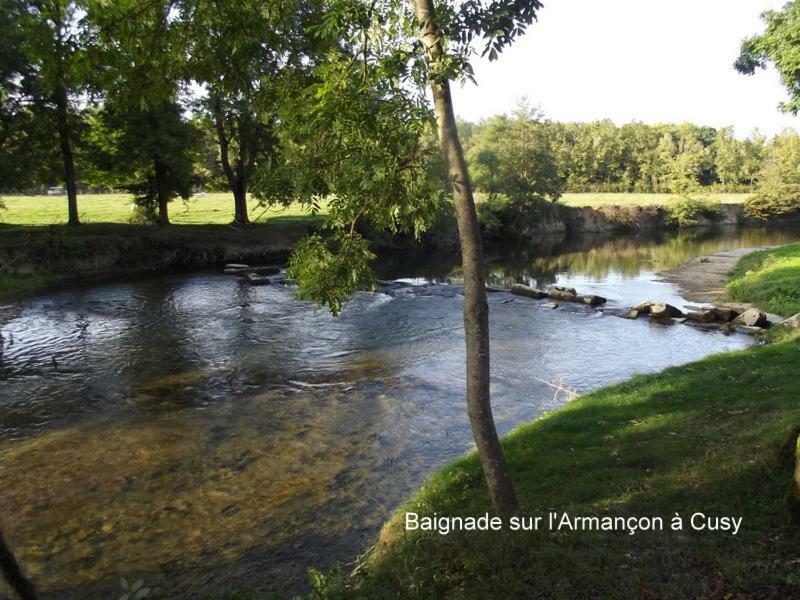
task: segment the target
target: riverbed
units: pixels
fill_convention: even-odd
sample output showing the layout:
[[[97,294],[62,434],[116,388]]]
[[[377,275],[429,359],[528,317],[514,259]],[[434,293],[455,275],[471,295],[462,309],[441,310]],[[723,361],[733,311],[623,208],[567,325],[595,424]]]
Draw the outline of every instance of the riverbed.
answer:
[[[365,550],[390,512],[440,466],[472,447],[463,399],[464,361],[460,277],[455,256],[383,259],[377,273],[392,284],[352,297],[339,318],[293,297],[293,288],[277,283],[257,288],[221,273],[178,273],[55,293],[0,308],[0,517],[5,535],[44,597],[85,598],[120,596],[120,578],[141,579],[161,594],[188,597],[238,590],[284,596],[304,589],[308,566],[325,570]],[[488,281],[496,286],[564,284],[609,298],[605,310],[565,303],[554,310],[504,292],[489,294],[492,342],[492,394],[498,428],[504,432],[562,405],[571,395],[754,343],[749,336],[621,319],[609,313],[650,298],[685,306],[677,288],[656,275],[694,257],[725,249],[783,244],[800,239],[799,231],[717,230],[688,232],[652,239],[633,237],[576,237],[489,251]]]

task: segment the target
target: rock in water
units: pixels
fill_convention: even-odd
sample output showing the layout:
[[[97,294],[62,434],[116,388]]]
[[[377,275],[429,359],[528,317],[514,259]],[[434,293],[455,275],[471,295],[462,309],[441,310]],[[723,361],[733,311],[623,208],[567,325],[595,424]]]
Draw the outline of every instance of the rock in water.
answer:
[[[756,308],[752,308],[747,310],[736,318],[733,324],[742,325],[749,327],[756,327],[765,328],[769,326],[768,319],[765,313]]]
[[[514,284],[511,288],[511,293],[514,294],[528,297],[538,299],[546,298],[548,294],[540,290],[535,289],[521,284]]]
[[[739,316],[740,313],[734,309],[722,307],[716,307],[713,309],[715,316],[716,320],[724,322],[730,322]]]
[[[654,302],[650,307],[650,314],[652,318],[657,319],[678,318],[683,316],[683,313],[678,309],[670,304],[659,302]]]
[[[224,269],[229,270],[227,269],[236,270],[245,270],[250,269],[250,266],[245,264],[232,263],[228,263],[227,265],[226,263]]]
[[[646,315],[650,313],[652,306],[657,303],[653,301],[644,301],[634,306],[632,310],[637,311],[639,315]]]
[[[640,314],[639,310],[638,310],[634,308],[621,315],[623,319],[624,318],[634,320],[638,318]]]
[[[607,302],[606,298],[598,295],[589,294],[585,295],[580,295],[576,297],[576,301],[593,306],[597,306],[603,304]]]
[[[539,306],[543,308],[554,309],[558,308],[558,304],[556,303],[543,303],[539,305]]]
[[[577,293],[575,289],[557,285],[552,285],[548,287],[547,294],[550,298],[566,301],[575,301],[577,297]]]
[[[254,285],[268,285],[270,282],[267,277],[258,275],[253,273],[247,273],[245,277],[249,284]]]
[[[800,313],[792,316],[780,322],[780,325],[792,329],[800,329]]]
[[[700,323],[710,323],[716,320],[715,310],[700,310],[696,311],[688,311],[685,316],[690,320]]]

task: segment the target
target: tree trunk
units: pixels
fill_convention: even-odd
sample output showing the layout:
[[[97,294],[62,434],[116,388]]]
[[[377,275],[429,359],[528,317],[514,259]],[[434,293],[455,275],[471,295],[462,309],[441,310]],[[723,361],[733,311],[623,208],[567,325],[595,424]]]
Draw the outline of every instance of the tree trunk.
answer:
[[[249,224],[249,220],[246,196],[246,187],[243,181],[237,181],[232,187],[235,204],[235,209],[234,224],[241,225],[245,225]]]
[[[241,171],[241,164],[235,173],[230,162],[230,144],[225,130],[224,119],[221,109],[217,107],[214,114],[214,119],[220,151],[220,155],[222,167],[230,188],[234,196],[235,210],[233,223],[239,225],[245,225],[249,223],[246,198],[247,184]]]
[[[67,92],[63,84],[59,83],[56,87],[54,95],[56,110],[57,127],[62,158],[64,166],[64,177],[68,200],[68,225],[80,225],[77,204],[77,192],[73,154],[71,146],[70,131],[68,120]]]
[[[789,522],[796,527],[800,527],[800,435],[796,436],[794,451],[795,468],[792,482],[786,500],[786,511]]]
[[[468,415],[482,466],[494,508],[502,518],[518,513],[519,504],[494,423],[490,400],[490,355],[488,305],[485,286],[483,247],[471,185],[456,125],[449,81],[431,80],[440,144],[448,169],[458,224],[464,279],[464,323],[466,347],[466,388]],[[432,62],[442,58],[443,50],[437,35],[433,0],[412,0],[420,28],[420,36]]]
[[[9,547],[7,545],[3,536],[2,531],[0,531],[0,566],[4,577],[9,585],[19,596],[23,600],[36,600],[37,594],[34,585],[26,578]]]
[[[158,208],[158,226],[165,226],[170,224],[168,212],[169,194],[165,188],[166,166],[159,160],[155,158],[154,163],[155,179]]]

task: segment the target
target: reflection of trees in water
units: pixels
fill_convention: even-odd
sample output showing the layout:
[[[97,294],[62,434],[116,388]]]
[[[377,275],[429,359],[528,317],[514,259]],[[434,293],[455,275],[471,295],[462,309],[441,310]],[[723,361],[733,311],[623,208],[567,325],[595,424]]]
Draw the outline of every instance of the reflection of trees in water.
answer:
[[[642,270],[659,271],[680,265],[693,258],[726,249],[786,243],[797,239],[798,232],[760,229],[708,228],[685,230],[676,233],[652,232],[635,235],[598,234],[570,236],[557,240],[542,240],[532,244],[521,245],[495,250],[489,257],[489,274],[487,278],[490,283],[507,287],[514,283],[531,281],[534,285],[545,286],[555,281],[558,274],[578,274],[601,280],[613,273],[632,278],[638,276]]]

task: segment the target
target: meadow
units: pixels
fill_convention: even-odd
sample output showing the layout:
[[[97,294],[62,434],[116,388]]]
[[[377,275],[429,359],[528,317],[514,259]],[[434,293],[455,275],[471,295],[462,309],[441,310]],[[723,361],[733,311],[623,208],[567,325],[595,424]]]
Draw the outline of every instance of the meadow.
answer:
[[[55,225],[65,223],[67,219],[66,196],[9,195],[0,197],[7,210],[0,210],[0,222],[15,225]],[[227,224],[233,220],[233,198],[231,193],[209,193],[202,197],[194,197],[188,201],[176,200],[170,206],[170,221],[175,224]],[[133,197],[128,194],[86,194],[78,196],[79,210],[82,221],[86,223],[127,223],[131,220]],[[667,206],[679,197],[672,194],[606,193],[569,193],[563,195],[561,202],[566,205],[598,207],[611,205],[632,206],[662,205]],[[251,221],[265,222],[275,219],[295,219],[307,216],[309,212],[299,205],[266,209],[258,206],[254,198],[249,199]],[[710,200],[726,203],[742,203],[748,198],[749,194],[716,193],[702,195]]]

